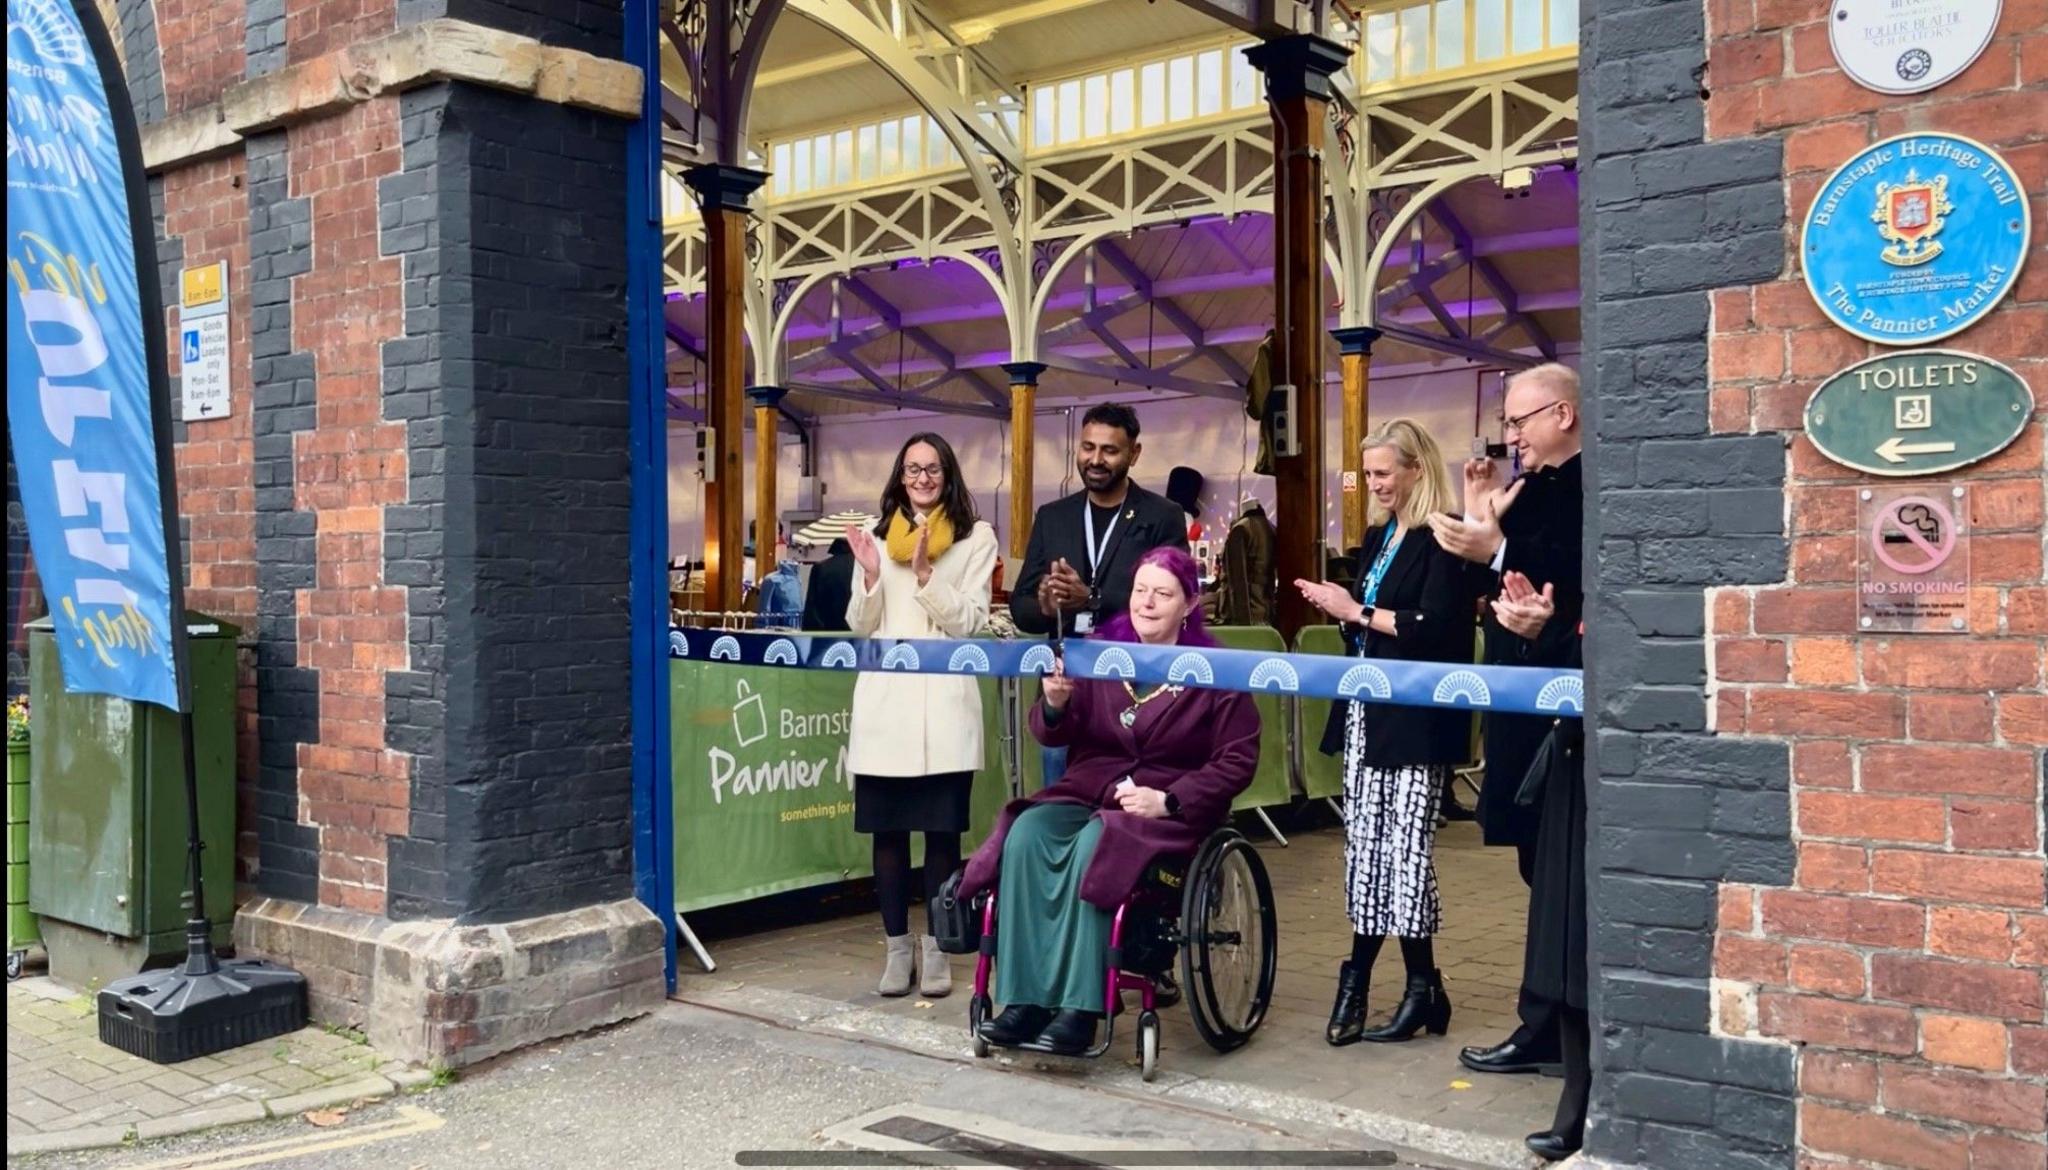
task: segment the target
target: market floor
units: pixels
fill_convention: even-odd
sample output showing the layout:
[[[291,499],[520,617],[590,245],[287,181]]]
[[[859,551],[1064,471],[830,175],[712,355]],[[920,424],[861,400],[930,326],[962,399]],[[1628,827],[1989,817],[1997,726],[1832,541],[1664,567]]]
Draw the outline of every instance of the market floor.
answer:
[[[1456,1061],[1461,1045],[1493,1043],[1513,1030],[1527,899],[1511,850],[1485,848],[1471,823],[1452,824],[1440,833],[1437,860],[1445,918],[1436,953],[1455,1011],[1447,1037],[1333,1049],[1322,1040],[1338,965],[1350,950],[1342,897],[1342,838],[1334,825],[1287,833],[1291,844],[1283,849],[1250,821],[1248,829],[1272,873],[1280,922],[1279,967],[1271,1013],[1250,1046],[1223,1056],[1203,1045],[1183,1008],[1165,1012],[1159,1089],[1228,1104],[1236,1093],[1261,1112],[1331,1119],[1407,1147],[1494,1164],[1518,1163],[1522,1136],[1548,1125],[1561,1082],[1543,1077],[1470,1075]],[[883,999],[874,990],[883,952],[878,916],[849,904],[837,917],[741,933],[733,920],[710,915],[697,925],[718,967],[706,974],[683,951],[676,998],[804,1028],[857,1032],[904,1046],[957,1054],[966,1050],[965,1011],[971,963],[954,960],[955,994],[943,1000]],[[1101,1065],[1026,1057],[1025,1066],[1072,1076],[1135,1076],[1133,1056],[1121,1041]],[[1386,947],[1373,975],[1370,1020],[1384,1019],[1401,995],[1403,973],[1396,947]]]

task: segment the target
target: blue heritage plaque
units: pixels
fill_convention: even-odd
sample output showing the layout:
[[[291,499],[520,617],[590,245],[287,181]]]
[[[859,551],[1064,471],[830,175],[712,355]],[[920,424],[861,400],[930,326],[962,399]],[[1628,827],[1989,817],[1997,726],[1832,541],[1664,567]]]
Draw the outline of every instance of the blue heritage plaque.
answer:
[[[1808,212],[1801,237],[1805,281],[1818,304],[1839,326],[1860,337],[1887,345],[1920,345],[1958,333],[1984,318],[2015,285],[2029,245],[2030,209],[2020,181],[1997,153],[1969,139],[1939,132],[1899,136],[1870,146],[1831,175]]]

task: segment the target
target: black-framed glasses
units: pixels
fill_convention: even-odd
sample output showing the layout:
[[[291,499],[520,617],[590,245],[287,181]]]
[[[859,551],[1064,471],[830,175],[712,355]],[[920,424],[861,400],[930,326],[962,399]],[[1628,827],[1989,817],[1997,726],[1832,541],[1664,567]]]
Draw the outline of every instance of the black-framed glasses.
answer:
[[[903,470],[903,481],[908,482],[914,482],[924,478],[935,481],[942,479],[943,470],[940,465],[923,465],[905,464]]]
[[[1563,404],[1561,400],[1553,401],[1519,416],[1504,417],[1504,432],[1519,432],[1523,430],[1528,421],[1545,412]]]

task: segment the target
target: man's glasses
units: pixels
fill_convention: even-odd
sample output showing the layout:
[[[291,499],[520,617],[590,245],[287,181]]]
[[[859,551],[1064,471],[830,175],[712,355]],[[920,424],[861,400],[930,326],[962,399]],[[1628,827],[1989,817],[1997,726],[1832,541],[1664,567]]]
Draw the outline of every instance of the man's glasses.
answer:
[[[1558,399],[1518,416],[1504,417],[1504,432],[1519,432],[1523,430],[1528,422],[1537,416],[1562,404]]]
[[[942,476],[942,467],[938,465],[915,465],[905,464],[903,471],[903,482],[913,482],[923,479],[938,481]]]

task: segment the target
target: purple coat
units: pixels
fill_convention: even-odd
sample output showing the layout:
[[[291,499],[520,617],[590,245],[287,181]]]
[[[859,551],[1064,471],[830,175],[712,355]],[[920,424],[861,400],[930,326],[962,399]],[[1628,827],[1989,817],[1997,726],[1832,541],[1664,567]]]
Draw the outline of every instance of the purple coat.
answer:
[[[1065,715],[1049,726],[1041,700],[1029,713],[1032,732],[1044,745],[1071,749],[1063,779],[1031,796],[1007,804],[992,833],[968,861],[961,889],[967,897],[993,886],[999,876],[1002,845],[1015,818],[1037,801],[1082,804],[1096,809],[1105,829],[1080,886],[1082,900],[1111,912],[1131,896],[1147,866],[1160,856],[1187,857],[1228,819],[1232,800],[1252,783],[1259,755],[1261,723],[1251,697],[1238,692],[1192,688],[1153,699],[1140,708],[1134,728],[1124,728],[1118,717],[1131,703],[1121,684],[1077,678]],[[1115,787],[1126,775],[1142,786],[1172,791],[1182,804],[1179,817],[1147,818],[1125,813],[1115,804]]]

